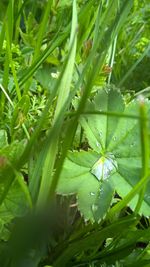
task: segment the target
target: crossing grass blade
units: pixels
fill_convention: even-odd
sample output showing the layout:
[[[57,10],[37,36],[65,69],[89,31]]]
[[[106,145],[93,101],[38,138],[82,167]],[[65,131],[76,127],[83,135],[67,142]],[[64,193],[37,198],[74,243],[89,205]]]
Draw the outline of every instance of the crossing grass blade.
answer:
[[[55,136],[53,136],[53,142],[50,142],[46,149],[47,151],[47,155],[42,155],[42,159],[44,159],[43,165],[44,165],[40,186],[38,198],[38,205],[40,205],[46,201],[48,196],[49,188],[51,182],[51,178],[58,147],[58,142],[61,128],[65,113],[65,104],[68,98],[69,93],[72,79],[74,65],[76,52],[77,36],[76,38],[77,32],[77,16],[76,5],[76,1],[74,1],[73,4],[73,8],[72,27],[70,39],[70,50],[69,57],[67,61],[66,66],[64,73],[62,77],[61,83],[59,87],[58,97],[55,114],[54,117],[54,123],[56,122],[58,117],[59,124],[57,123],[56,131],[55,132]]]
[[[130,76],[139,64],[149,52],[150,50],[150,45],[148,45],[145,50],[142,54],[140,58],[135,62],[133,66],[131,66],[131,67],[124,76],[121,81],[120,81],[118,86],[121,87],[124,83]]]
[[[38,54],[40,54],[40,49],[42,44],[43,38],[44,40],[44,35],[47,25],[48,18],[50,14],[50,12],[52,5],[53,0],[52,2],[52,0],[48,0],[47,4],[43,13],[42,21],[41,21],[39,30],[37,38],[37,42],[36,47],[34,52],[33,61],[33,63],[36,58],[37,58]]]

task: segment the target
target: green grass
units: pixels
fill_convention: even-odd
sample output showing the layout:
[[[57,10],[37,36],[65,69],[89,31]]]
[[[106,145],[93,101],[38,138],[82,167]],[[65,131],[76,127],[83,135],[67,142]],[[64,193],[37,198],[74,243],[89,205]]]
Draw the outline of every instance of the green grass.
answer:
[[[148,209],[149,205],[149,138],[150,134],[149,121],[149,100],[139,97],[139,102],[135,99],[142,94],[149,98],[150,16],[150,5],[148,0],[141,1],[120,0],[89,1],[71,0],[40,1],[26,0],[2,0],[0,4],[1,11],[0,18],[0,167],[0,266],[9,267],[19,267],[23,266],[36,267],[106,266],[127,267],[137,266],[148,267],[150,262],[149,249],[150,234]],[[107,194],[101,199],[100,208],[100,213],[95,215],[94,219],[87,218],[81,207],[89,200],[85,192],[88,188],[92,188],[92,182],[88,181],[83,190],[82,177],[78,181],[79,190],[75,190],[78,166],[84,169],[90,162],[95,152],[95,140],[97,140],[97,130],[100,124],[108,139],[114,137],[112,132],[121,134],[122,128],[125,132],[135,123],[139,131],[131,132],[130,140],[137,144],[133,147],[127,157],[129,164],[124,171],[125,182],[131,180],[129,190],[119,189],[111,190],[111,202]],[[102,155],[105,160],[107,145],[101,150],[96,149],[99,159]],[[129,143],[124,139],[120,145],[124,146],[124,151],[129,151]],[[140,164],[131,169],[131,156],[134,163],[139,156]],[[69,177],[67,182],[63,183],[63,189],[59,190],[62,177]],[[106,178],[106,183],[100,179],[99,186],[108,190]],[[106,101],[105,96],[109,90],[120,93],[109,93]],[[97,96],[101,96],[99,103],[94,102]],[[82,190],[82,200],[78,200],[79,194]],[[99,217],[102,212],[104,208],[105,216]],[[80,153],[87,156],[79,157]],[[125,122],[128,127],[125,131]],[[124,105],[125,111],[121,111]],[[120,128],[116,131],[118,124]],[[69,191],[71,185],[73,189]]]

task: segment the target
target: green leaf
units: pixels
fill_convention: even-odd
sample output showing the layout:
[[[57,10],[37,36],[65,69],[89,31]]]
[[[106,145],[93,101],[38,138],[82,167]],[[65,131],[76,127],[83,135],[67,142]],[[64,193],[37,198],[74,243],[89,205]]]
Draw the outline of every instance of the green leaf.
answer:
[[[61,174],[60,181],[57,188],[57,192],[64,195],[73,194],[77,194],[78,207],[81,213],[84,216],[85,220],[89,220],[94,221],[104,217],[109,206],[112,198],[113,191],[107,179],[107,183],[99,181],[95,177],[91,172],[91,168],[99,158],[98,153],[91,151],[85,152],[87,151],[81,151],[79,152],[69,152],[68,157],[65,162],[64,167]],[[106,192],[109,188],[109,194],[106,194]],[[101,204],[105,201],[105,205]]]
[[[26,143],[25,140],[23,140],[19,142],[17,141],[15,141],[10,144],[5,145],[4,147],[0,149],[0,156],[1,160],[3,158],[7,159],[7,161],[9,161],[12,165],[17,161],[15,160],[19,159],[24,150],[25,144]],[[2,169],[0,169],[0,176],[1,178],[1,173]]]
[[[111,178],[112,184],[114,188],[118,193],[123,198],[135,185],[142,177],[142,167],[140,131],[140,124],[138,119],[130,118],[130,116],[139,116],[139,105],[137,100],[134,100],[125,107],[121,94],[117,90],[113,89],[111,91],[103,90],[96,95],[93,102],[87,105],[87,110],[89,107],[95,110],[104,112],[115,113],[120,112],[120,117],[117,116],[116,117],[108,115],[90,115],[84,116],[81,120],[81,125],[85,130],[89,143],[94,150],[99,151],[103,154],[110,153],[115,157],[118,167],[118,171]],[[150,216],[150,200],[148,197],[149,193],[148,188],[142,205],[140,212],[147,216]],[[135,207],[137,202],[138,196],[137,196],[130,202],[130,206],[133,210]],[[94,138],[89,134],[90,130],[93,134]],[[121,117],[123,115],[129,115],[126,117]],[[148,109],[148,105],[149,107],[149,102],[146,103]],[[97,144],[101,144],[98,147]]]
[[[117,117],[111,117],[104,115],[94,114],[96,115],[90,114],[89,114],[85,116],[82,116],[80,121],[81,125],[84,129],[90,145],[93,149],[99,153],[101,150],[105,151],[109,143],[112,138],[118,122],[119,118]],[[93,101],[89,101],[86,108],[86,111],[97,111],[104,112],[102,111],[109,112],[122,112],[124,109],[124,102],[121,95],[117,90],[114,89],[110,90],[109,88],[104,90],[100,90],[98,94],[96,96]]]
[[[10,235],[9,229],[7,226],[12,220],[13,218],[18,217],[25,215],[28,210],[29,212],[29,206],[27,201],[26,196],[22,190],[17,180],[15,180],[11,186],[2,204],[1,206],[0,204],[0,239],[7,240],[9,237],[9,233]],[[1,188],[0,192],[2,195],[4,187],[7,186],[8,179],[5,179],[5,181],[1,181],[0,184],[0,188]]]
[[[137,100],[132,100],[126,107],[123,98],[119,90],[106,88],[105,90],[100,90],[96,95],[93,100],[88,101],[84,114],[81,116],[80,123],[84,130],[90,146],[94,150],[92,151],[70,152],[65,162],[61,175],[59,184],[57,190],[58,193],[65,194],[77,194],[77,198],[79,210],[87,220],[98,221],[104,217],[111,203],[114,191],[115,191],[122,197],[126,196],[142,178],[142,162],[141,139],[139,117],[139,104]],[[139,213],[149,217],[150,214],[150,192],[148,185],[146,191]],[[138,200],[138,194],[129,203],[130,208],[134,210]],[[149,106],[149,101],[146,101],[147,110]]]

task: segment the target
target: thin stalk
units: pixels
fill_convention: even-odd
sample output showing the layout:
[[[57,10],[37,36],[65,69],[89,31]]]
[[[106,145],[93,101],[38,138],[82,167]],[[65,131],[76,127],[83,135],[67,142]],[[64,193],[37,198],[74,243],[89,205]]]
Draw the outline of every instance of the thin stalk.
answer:
[[[112,53],[110,63],[110,68],[112,69],[113,68],[115,55],[117,42],[117,36],[116,36],[113,43],[112,49]],[[110,84],[112,74],[112,70],[109,74],[108,80],[108,84]]]
[[[14,107],[13,103],[6,91],[2,85],[1,83],[0,86],[0,87],[2,91],[6,97],[12,107],[14,108]]]
[[[140,123],[141,135],[142,153],[142,162],[143,172],[143,176],[147,177],[147,182],[148,182],[149,164],[149,157],[150,153],[149,148],[149,135],[147,121],[147,111],[145,103],[145,100],[143,96],[139,96],[139,104],[140,118],[141,116]],[[140,210],[143,200],[146,189],[147,183],[144,183],[142,189],[141,187],[141,192],[139,193],[139,197],[138,202],[135,209],[135,211],[137,214]]]
[[[18,0],[19,4],[18,2],[17,11],[18,15],[19,14],[16,19],[15,23],[15,27],[14,40],[15,44],[18,44],[19,33],[20,23],[21,17],[19,13],[19,11],[20,11],[23,4],[22,5],[22,0]]]
[[[150,173],[148,173],[146,177],[145,175],[134,187],[123,199],[114,206],[113,206],[108,214],[108,218],[114,217],[115,215],[116,214],[122,210],[122,209],[126,207],[129,202],[136,196],[144,185],[148,183],[146,182],[150,180]]]
[[[11,43],[9,37],[8,25],[6,25],[6,37],[7,45],[7,49],[9,60],[11,67],[13,75],[15,86],[16,91],[18,99],[19,101],[21,98],[21,94],[18,81],[15,68],[14,65],[12,57],[11,47]]]
[[[145,50],[141,56],[133,65],[127,72],[124,76],[122,80],[120,81],[118,86],[121,87],[130,75],[131,75],[138,65],[148,53],[150,49],[150,45],[148,45],[148,46]]]
[[[41,46],[42,44],[42,42],[44,35],[47,25],[48,19],[50,12],[53,0],[52,2],[52,0],[48,0],[47,4],[45,8],[42,20],[40,26],[37,38],[37,44],[36,42],[35,52],[33,58],[33,62],[34,62],[38,55],[39,55]]]
[[[9,102],[12,107],[14,108],[14,105],[12,101],[7,93],[5,89],[2,85],[1,83],[0,86],[0,87],[5,96]],[[30,139],[30,136],[28,132],[24,123],[23,122],[22,127],[26,135],[28,140]]]
[[[96,115],[94,114],[103,115],[110,116],[114,117],[134,119],[140,120],[140,116],[136,115],[126,114],[117,112],[101,111],[96,110],[94,111],[90,110],[88,111],[84,111],[79,115]],[[69,117],[73,117],[76,116],[76,112],[69,112],[65,114]],[[143,119],[146,120],[148,120],[148,118]]]
[[[9,76],[9,60],[8,49],[8,45],[10,45],[11,47],[13,33],[14,17],[13,19],[14,11],[14,0],[10,0],[8,5],[6,15],[3,26],[5,31],[6,32],[8,28],[9,41],[7,41],[6,46],[6,50],[5,59],[4,68],[3,81],[2,83],[5,88],[9,87],[8,86]],[[1,45],[4,43],[2,42],[4,39],[5,33],[2,32],[2,37],[0,46]]]

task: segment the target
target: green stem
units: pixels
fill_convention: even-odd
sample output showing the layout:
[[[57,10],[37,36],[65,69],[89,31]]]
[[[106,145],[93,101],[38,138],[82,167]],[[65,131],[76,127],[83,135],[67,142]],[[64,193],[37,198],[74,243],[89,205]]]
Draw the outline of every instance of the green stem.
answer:
[[[139,96],[139,102],[140,120],[141,137],[142,153],[142,162],[143,172],[143,176],[147,177],[147,182],[143,185],[139,194],[139,197],[138,202],[135,209],[135,211],[137,214],[140,210],[143,200],[146,189],[147,184],[148,180],[149,166],[149,137],[148,132],[147,117],[147,111],[145,103],[145,100],[143,96],[141,96],[143,95]]]

